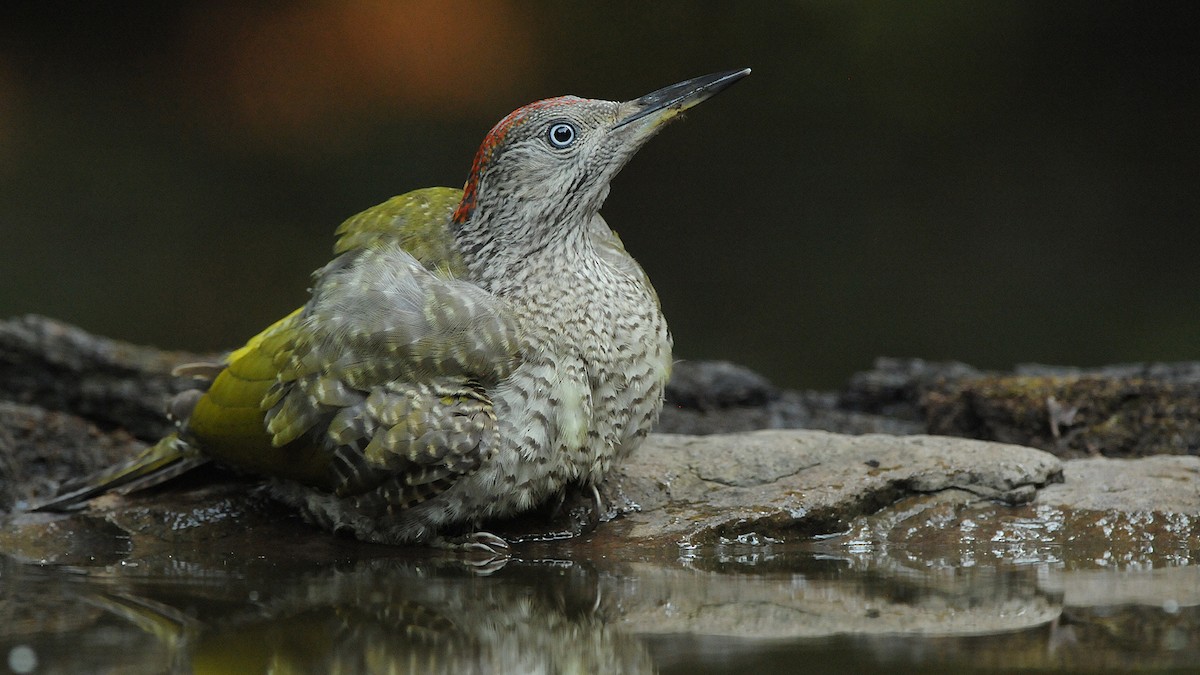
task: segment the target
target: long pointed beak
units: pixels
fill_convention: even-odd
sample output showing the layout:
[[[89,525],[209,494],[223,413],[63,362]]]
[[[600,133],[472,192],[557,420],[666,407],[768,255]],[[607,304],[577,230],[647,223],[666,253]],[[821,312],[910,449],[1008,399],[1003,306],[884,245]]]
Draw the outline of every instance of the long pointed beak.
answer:
[[[741,79],[752,71],[748,68],[705,75],[668,86],[641,97],[632,102],[638,109],[615,124],[611,129],[616,129],[648,117],[654,117],[654,127],[707,99]]]

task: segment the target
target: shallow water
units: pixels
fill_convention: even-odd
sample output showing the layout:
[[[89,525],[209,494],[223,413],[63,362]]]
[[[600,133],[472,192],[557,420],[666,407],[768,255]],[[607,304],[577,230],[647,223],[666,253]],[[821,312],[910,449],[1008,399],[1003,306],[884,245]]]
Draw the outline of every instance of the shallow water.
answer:
[[[1007,535],[980,542],[962,538],[962,528],[984,530],[978,513],[941,523],[947,540],[900,542],[872,538],[870,525],[827,539],[788,544],[752,537],[710,548],[578,554],[560,542],[518,545],[509,560],[462,559],[423,551],[349,545],[338,559],[308,559],[292,551],[241,556],[236,552],[182,548],[150,558],[90,567],[0,563],[0,654],[10,672],[207,672],[686,673],[1037,670],[1085,673],[1099,669],[1195,670],[1200,667],[1200,566],[1193,565],[1197,551],[1143,551],[1139,558],[1115,564],[1101,552],[1051,543],[1055,518],[1031,512],[1010,512],[1003,523]]]

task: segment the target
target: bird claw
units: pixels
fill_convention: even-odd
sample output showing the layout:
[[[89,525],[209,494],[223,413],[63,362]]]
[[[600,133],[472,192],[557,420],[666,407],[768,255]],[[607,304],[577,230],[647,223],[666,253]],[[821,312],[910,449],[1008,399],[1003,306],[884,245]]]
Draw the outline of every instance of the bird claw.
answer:
[[[435,547],[461,551],[480,552],[490,555],[507,557],[510,548],[508,542],[500,537],[488,532],[480,531],[453,538],[439,538],[432,543]]]
[[[500,537],[489,532],[481,531],[467,535],[465,548],[468,550],[475,550],[484,552],[495,555],[507,555],[510,547],[507,541]]]

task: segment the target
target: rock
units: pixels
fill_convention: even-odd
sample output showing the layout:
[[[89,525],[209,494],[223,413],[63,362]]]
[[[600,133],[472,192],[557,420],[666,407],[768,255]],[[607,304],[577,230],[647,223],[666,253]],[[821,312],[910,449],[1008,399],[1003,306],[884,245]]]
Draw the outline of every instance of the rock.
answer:
[[[657,428],[659,432],[697,435],[766,429],[810,429],[852,434],[874,433],[909,434],[923,433],[924,425],[919,422],[838,409],[837,396],[831,393],[786,391],[760,405],[735,405],[717,408],[690,408],[679,405],[665,407]]]
[[[141,450],[145,445],[120,429],[106,432],[76,416],[35,406],[0,401],[0,513],[36,497],[49,497],[56,487],[71,478],[88,474],[117,463]]]
[[[1086,369],[1029,364],[1018,366],[1013,373],[983,372],[961,363],[939,363],[913,359],[880,358],[873,370],[854,375],[838,400],[841,409],[923,422],[924,432],[1027,445],[1040,448],[1064,458],[1098,456],[1123,457],[1159,454],[1200,454],[1200,362],[1127,364]]]
[[[957,489],[1005,503],[1024,503],[1033,499],[1037,488],[1061,479],[1061,463],[1046,453],[1017,446],[928,436],[845,435],[797,430],[702,436],[652,435],[630,461],[620,466],[604,492],[625,511],[623,518],[604,527],[603,537],[647,545],[677,545],[685,548],[724,542],[790,541],[844,531],[852,518],[874,512],[909,495]]]
[[[762,376],[741,366],[721,361],[684,361],[676,364],[666,391],[664,410],[657,426],[659,432],[695,435],[782,428],[802,428],[854,434],[871,433],[909,434],[922,433],[924,426],[918,421],[843,409],[834,393],[807,391],[781,391]]]
[[[684,361],[675,364],[670,381],[665,390],[665,407],[710,410],[735,406],[749,407],[762,405],[779,398],[779,390],[765,377],[745,367],[725,361],[706,361],[694,362]]]
[[[76,327],[43,317],[31,315],[0,322],[0,399],[52,410],[68,412],[105,428],[119,427],[144,440],[155,440],[169,431],[170,426],[163,414],[166,398],[187,388],[184,381],[171,375],[171,370],[178,364],[205,358],[181,352],[166,352],[93,335]]]
[[[1067,480],[1061,484],[1052,486],[1037,497],[1036,504],[1096,512],[1159,513],[1189,514],[1200,520],[1200,456],[1154,456],[1135,460],[1102,458],[1074,460],[1065,463]],[[1200,522],[1192,529],[1200,536]]]
[[[1002,509],[971,496],[946,491],[935,496],[910,496],[875,514],[857,520],[842,540],[881,550],[890,550],[901,559],[915,559],[955,568],[987,564],[1015,564],[1056,561],[1067,576],[1082,568],[1145,570],[1174,566],[1191,566],[1195,581],[1200,582],[1200,471],[1200,457],[1160,456],[1133,460],[1089,459],[1063,461],[1063,481],[1043,487],[1030,502]],[[1200,583],[1190,592],[1174,596],[1178,604],[1200,605]]]
[[[882,357],[875,361],[873,369],[852,375],[847,385],[837,398],[840,408],[923,423],[924,415],[922,400],[926,390],[941,383],[973,379],[983,376],[982,372],[968,365],[957,362],[932,362],[921,359],[902,359]]]
[[[1038,447],[1064,457],[1108,456],[1115,457],[1134,457],[1158,454],[1200,454],[1200,382],[1089,375],[1009,375],[945,382],[927,390],[923,398],[927,425],[931,433],[983,438]]]

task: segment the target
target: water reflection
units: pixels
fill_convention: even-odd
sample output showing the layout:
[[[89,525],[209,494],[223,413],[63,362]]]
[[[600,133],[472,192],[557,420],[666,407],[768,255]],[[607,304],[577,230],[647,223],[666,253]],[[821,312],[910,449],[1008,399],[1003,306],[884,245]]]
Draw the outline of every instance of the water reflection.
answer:
[[[1101,569],[1064,573],[1056,565],[980,565],[970,568],[915,564],[908,556],[854,554],[842,541],[799,545],[728,542],[725,546],[686,552],[624,552],[585,561],[552,559],[553,544],[526,546],[513,558],[484,571],[472,564],[419,552],[387,552],[334,561],[259,558],[245,566],[178,555],[91,568],[32,566],[0,561],[0,651],[13,672],[305,672],[604,673],[793,671],[798,664],[819,663],[813,672],[857,672],[908,667],[1077,667],[1134,662],[1167,667],[1200,662],[1200,593],[1200,568],[1181,567],[1122,573]],[[1125,588],[1119,596],[1091,594],[1093,586]]]
[[[653,673],[649,652],[640,640],[614,626],[612,608],[599,594],[596,572],[582,565],[512,563],[499,573],[482,577],[469,566],[442,560],[420,562],[375,559],[318,571],[249,577],[236,572],[199,583],[184,583],[144,570],[133,576],[103,572],[74,575],[69,571],[6,567],[5,578],[18,580],[22,592],[9,596],[9,608],[39,606],[40,617],[5,635],[9,648],[28,646],[55,670],[187,671],[223,673],[258,672],[330,672],[499,673],[514,672]],[[91,653],[63,649],[65,634],[74,642],[83,634],[93,634]],[[122,643],[119,651],[100,648],[105,641]],[[65,625],[59,617],[76,617]]]

